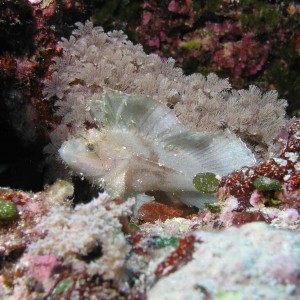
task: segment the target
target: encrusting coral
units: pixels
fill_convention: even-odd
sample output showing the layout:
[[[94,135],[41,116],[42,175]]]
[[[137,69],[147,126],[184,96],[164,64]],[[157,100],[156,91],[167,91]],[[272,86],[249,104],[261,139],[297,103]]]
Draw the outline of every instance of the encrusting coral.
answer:
[[[274,293],[280,295],[280,299],[297,299],[299,295],[299,232],[280,230],[263,223],[248,224],[239,228],[229,228],[216,233],[201,229],[201,223],[194,219],[175,218],[153,224],[145,223],[139,226],[129,223],[130,231],[126,230],[124,219],[121,226],[121,219],[130,214],[134,199],[129,199],[121,204],[110,199],[107,194],[101,194],[90,202],[71,208],[67,199],[72,194],[72,186],[64,182],[58,182],[49,188],[43,194],[31,194],[32,199],[19,199],[26,202],[34,209],[33,204],[50,204],[52,200],[57,206],[35,217],[40,219],[33,228],[25,227],[23,235],[27,236],[22,255],[16,258],[15,263],[5,262],[5,267],[0,275],[0,297],[7,299],[34,299],[38,298],[65,299],[145,299],[146,295],[150,299],[206,299],[205,295],[216,296],[241,297],[246,294],[263,295],[265,299],[274,299]],[[11,227],[6,236],[8,241],[12,240],[18,228]],[[15,198],[22,195],[14,192]],[[36,197],[38,202],[32,203]],[[177,295],[173,294],[175,288]]]
[[[8,221],[1,220],[0,253],[2,260],[0,278],[0,298],[11,299],[31,299],[40,297],[45,298],[50,292],[54,300],[57,295],[62,296],[64,290],[67,291],[72,288],[70,298],[66,295],[62,299],[73,299],[73,296],[81,293],[98,294],[99,299],[106,299],[107,292],[111,295],[116,294],[114,290],[110,290],[110,281],[123,288],[124,267],[126,258],[130,249],[130,245],[125,236],[120,219],[124,218],[131,213],[131,208],[135,201],[134,197],[121,204],[115,202],[106,194],[100,194],[87,204],[78,205],[73,209],[69,198],[74,192],[73,186],[68,182],[59,180],[53,185],[48,187],[42,192],[34,194],[6,189],[0,189],[0,195],[6,203],[16,204],[18,217]],[[106,286],[99,285],[99,280],[107,282]],[[97,276],[98,281],[92,281]],[[125,281],[124,289],[127,286]]]
[[[147,299],[250,299],[297,299],[299,292],[299,281],[298,276],[300,267],[299,252],[299,234],[274,229],[263,223],[251,223],[238,229],[234,228],[221,232],[211,232],[199,231],[194,234],[194,244],[193,259],[178,270],[160,279],[148,292]],[[164,261],[166,273],[174,267],[169,255]],[[190,245],[186,245],[187,249],[182,250],[188,253]]]
[[[125,216],[131,213],[131,208],[135,202],[134,198],[129,199],[122,204],[118,205],[111,201],[107,194],[99,194],[99,196],[85,205],[77,205],[74,210],[67,207],[53,208],[48,215],[38,224],[37,229],[41,236],[45,236],[29,246],[28,251],[29,255],[33,256],[42,255],[52,255],[63,258],[65,263],[71,262],[74,269],[80,269],[85,271],[92,275],[99,274],[103,275],[104,279],[117,279],[117,275],[122,269],[127,252],[126,249],[128,246],[124,235],[122,231],[122,226],[117,217]],[[94,259],[87,263],[85,257],[97,247],[101,247],[98,251],[99,258]]]
[[[240,223],[238,220],[238,215],[246,211],[253,216],[260,216],[259,220],[264,220],[278,227],[288,227],[288,224],[294,228],[299,228],[299,222],[300,206],[299,201],[300,189],[300,177],[299,173],[300,161],[300,120],[296,120],[290,127],[285,136],[278,141],[282,148],[278,155],[253,167],[248,168],[246,167],[235,171],[222,179],[219,188],[218,197],[221,202],[236,199],[235,213],[230,217],[226,217],[227,221],[233,216],[233,224]]]
[[[60,207],[70,207],[71,203],[65,198],[72,196],[74,190],[73,185],[65,181],[59,180],[54,185],[46,187],[44,191],[35,194],[27,192],[5,188],[0,188],[0,255],[3,255],[3,264],[5,267],[5,261],[6,257],[15,252],[15,253],[22,252],[26,247],[30,243],[37,238],[36,227],[44,215],[45,216],[51,208]]]
[[[253,146],[257,146],[256,151],[270,149],[274,139],[282,127],[286,126],[288,122],[285,116],[286,101],[277,99],[277,93],[273,91],[265,93],[253,86],[246,90],[232,90],[228,80],[218,78],[215,74],[211,74],[206,78],[200,74],[185,76],[180,68],[175,68],[173,58],[164,61],[155,54],[146,55],[140,45],[133,45],[121,31],[115,31],[104,33],[102,27],[94,27],[89,20],[85,24],[77,23],[78,29],[74,30],[69,40],[65,39],[60,42],[63,52],[60,57],[56,57],[51,67],[52,79],[45,81],[44,95],[46,99],[55,98],[57,110],[56,114],[62,118],[61,124],[52,134],[53,145],[49,145],[44,151],[52,154],[56,152],[69,133],[75,135],[81,130],[93,126],[94,122],[90,114],[90,102],[101,99],[105,87],[131,94],[150,96],[174,109],[176,115],[183,124],[189,128],[198,131],[208,131],[212,132],[227,128],[238,135]]]

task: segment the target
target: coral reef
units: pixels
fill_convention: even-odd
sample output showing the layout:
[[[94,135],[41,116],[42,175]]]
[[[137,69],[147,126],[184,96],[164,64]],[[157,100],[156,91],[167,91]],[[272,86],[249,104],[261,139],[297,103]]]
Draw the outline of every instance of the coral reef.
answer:
[[[1,198],[8,203],[15,203],[18,211],[17,219],[6,221],[1,229],[1,243],[2,269],[0,276],[1,287],[0,296],[9,299],[31,299],[35,297],[43,297],[50,295],[55,299],[64,295],[65,299],[72,299],[73,296],[88,292],[90,296],[99,293],[99,299],[107,299],[100,296],[107,294],[116,296],[120,293],[111,288],[110,280],[114,280],[122,290],[124,262],[129,251],[129,246],[117,217],[123,218],[131,212],[131,207],[134,203],[134,199],[130,199],[122,205],[111,201],[107,194],[101,194],[86,205],[78,205],[73,209],[70,202],[67,198],[73,194],[73,186],[66,182],[58,181],[43,192],[35,194],[6,189],[1,190]],[[104,280],[107,284],[102,284]]]
[[[222,232],[216,233],[199,231],[194,233],[195,243],[191,261],[177,271],[160,279],[150,290],[147,295],[149,299],[252,299],[261,298],[270,300],[275,298],[286,299],[296,299],[299,295],[299,281],[298,277],[300,265],[299,256],[299,235],[273,229],[262,223],[252,223],[244,226],[239,229],[235,228]],[[287,254],[286,247],[290,249]]]
[[[4,1],[5,3],[2,11],[2,18],[4,21],[2,33],[2,50],[0,62],[2,71],[1,76],[3,80],[2,84],[4,89],[1,102],[4,101],[6,110],[10,115],[12,124],[20,139],[26,144],[34,142],[37,137],[37,133],[33,124],[37,127],[42,128],[42,123],[46,122],[46,114],[38,110],[47,109],[38,99],[41,99],[42,83],[50,63],[53,56],[60,54],[56,47],[57,39],[54,34],[54,31],[50,29],[50,20],[54,15],[55,4],[52,3],[44,10],[38,5],[29,1]],[[19,37],[15,37],[14,30]],[[13,121],[18,119],[18,123]]]
[[[0,297],[7,299],[31,299],[35,298],[56,299],[84,299],[93,297],[97,299],[174,299],[205,299],[223,297],[243,297],[250,294],[255,298],[259,296],[269,299],[274,299],[274,293],[284,299],[298,299],[300,289],[299,275],[300,263],[298,254],[300,241],[299,232],[293,232],[297,227],[288,226],[299,217],[295,209],[277,210],[282,223],[271,222],[271,226],[262,222],[256,222],[251,218],[252,223],[219,231],[216,224],[223,220],[223,226],[229,227],[233,224],[232,217],[239,204],[237,198],[228,199],[220,204],[220,211],[206,209],[182,219],[171,213],[165,221],[153,221],[153,217],[141,223],[136,219],[128,220],[134,200],[129,198],[126,202],[114,201],[106,194],[100,194],[89,202],[71,207],[68,198],[73,192],[73,187],[65,182],[60,181],[40,193],[31,194],[20,191],[1,190],[1,198],[15,204],[18,212],[18,218],[6,219],[1,233],[3,265],[0,275]],[[284,222],[290,230],[280,230]],[[244,215],[242,221],[247,219]]]
[[[236,1],[220,0],[208,1],[172,0],[161,1],[153,0],[125,1],[115,0],[107,3],[94,1],[93,22],[104,27],[106,31],[118,28],[123,30],[129,35],[130,40],[141,43],[147,53],[156,53],[164,59],[172,56],[176,61],[177,66],[181,66],[186,74],[197,72],[207,75],[212,71],[222,77],[230,77],[230,81],[235,88],[246,88],[253,83],[264,89],[276,89],[281,97],[285,97],[289,101],[288,114],[299,114],[299,100],[297,96],[299,92],[299,17],[300,11],[298,1],[267,1],[262,0],[248,1]]]
[[[0,162],[0,179],[1,185],[9,185],[15,188],[41,190],[43,185],[42,175],[43,156],[42,149],[49,140],[49,132],[55,128],[59,120],[53,116],[53,103],[42,101],[43,81],[49,76],[48,69],[53,57],[59,55],[60,49],[56,44],[63,31],[65,36],[75,21],[86,19],[89,8],[83,1],[52,1],[6,0],[0,2],[0,40],[1,44],[0,57],[0,137],[2,148]]]
[[[90,103],[101,98],[105,87],[131,94],[139,94],[152,97],[173,108],[180,121],[189,128],[199,131],[216,131],[227,128],[255,147],[256,151],[266,154],[266,150],[272,146],[273,141],[281,128],[288,124],[285,114],[286,101],[278,99],[275,91],[263,93],[257,88],[253,86],[246,90],[232,90],[228,81],[211,74],[206,78],[200,74],[194,74],[190,76],[183,75],[181,69],[174,67],[174,62],[171,58],[164,62],[155,54],[146,55],[140,45],[133,45],[122,32],[116,31],[104,33],[102,27],[94,27],[90,21],[85,24],[77,23],[78,28],[73,33],[69,40],[63,39],[60,43],[63,53],[54,59],[54,64],[50,67],[52,72],[51,79],[45,81],[44,93],[47,100],[55,100],[56,114],[63,119],[51,136],[53,143],[47,147],[46,152],[51,154],[56,153],[60,145],[70,133],[74,135],[83,130],[95,126],[90,113]]]
[[[297,114],[299,103],[296,95],[299,94],[299,35],[299,5],[293,1],[271,1],[267,2],[262,0],[248,1],[229,1],[225,0],[207,1],[172,0],[167,1],[145,0],[142,8],[140,25],[136,27],[128,27],[129,32],[136,32],[135,39],[144,46],[147,53],[156,53],[162,57],[173,57],[176,61],[177,65],[181,67],[188,73],[199,72],[203,74],[214,72],[221,76],[229,77],[231,82],[235,88],[245,88],[254,83],[264,89],[277,89],[282,97],[289,99],[289,113]]]
[[[153,222],[157,220],[165,221],[168,219],[177,218],[175,217],[180,217],[183,215],[183,211],[177,208],[174,208],[162,203],[155,201],[150,201],[152,202],[147,202],[144,204],[139,208],[137,216],[139,220],[141,220],[145,222]]]
[[[57,181],[52,187],[46,187],[44,191],[36,194],[5,188],[0,189],[1,206],[0,223],[1,221],[0,238],[0,251],[4,258],[14,252],[19,252],[24,250],[28,244],[32,242],[37,236],[36,227],[42,217],[46,215],[51,208],[57,207],[70,206],[70,202],[65,199],[73,195],[73,187],[71,184],[64,181]],[[10,217],[7,219],[8,207],[9,206]],[[6,213],[4,213],[3,208],[5,203]]]
[[[18,268],[17,263],[21,258],[25,257],[24,253],[29,245],[38,239],[40,235],[37,231],[36,227],[49,211],[55,207],[71,207],[71,201],[67,198],[72,196],[74,191],[73,187],[70,183],[63,181],[57,181],[54,185],[46,187],[44,191],[36,193],[25,192],[18,190],[14,190],[7,188],[0,188],[0,194],[1,202],[5,202],[15,206],[18,215],[8,219],[1,219],[0,240],[0,255],[1,259],[0,270],[0,298],[4,298],[8,299],[9,295],[17,280],[24,275],[23,279],[26,281],[27,279],[22,270]],[[21,299],[16,297],[12,299]]]
[[[300,145],[300,121],[296,120],[291,126],[285,138],[279,141],[282,148],[278,156],[250,168],[243,168],[223,178],[220,185],[218,195],[220,201],[225,201],[234,197],[237,201],[236,211],[240,211],[250,210],[254,213],[260,213],[270,222],[278,223],[279,219],[285,218],[285,222],[289,222],[294,225],[299,224],[300,203],[299,198],[300,178],[299,173],[300,155],[299,157]],[[281,213],[286,211],[285,215]]]
[[[110,201],[110,197],[106,194],[99,194],[99,196],[87,204],[83,205],[77,205],[74,210],[70,208],[62,207],[52,209],[48,215],[37,225],[37,230],[43,238],[31,244],[28,248],[28,253],[30,256],[45,255],[52,255],[63,258],[65,263],[72,262],[72,268],[77,269],[84,269],[89,275],[102,274],[104,279],[118,279],[118,274],[122,268],[127,253],[126,248],[127,247],[125,237],[121,230],[122,225],[118,221],[116,217],[125,216],[131,213],[130,209],[134,203],[134,199],[129,199],[123,204],[117,205]],[[88,259],[88,255],[94,251],[95,257],[100,256],[100,258]],[[83,232],[79,237],[78,232]]]
[[[173,133],[184,126],[196,136],[208,130],[211,139],[230,133],[241,146],[244,142],[255,154],[259,161],[257,165],[240,168],[221,178],[212,169],[186,178],[188,185],[209,196],[215,202],[203,203],[200,210],[185,205],[171,193],[164,193],[160,190],[130,198],[124,193],[110,195],[98,189],[80,191],[78,182],[73,185],[61,179],[37,193],[0,187],[0,298],[12,300],[21,299],[97,299],[101,300],[158,299],[298,299],[300,295],[300,262],[299,257],[300,233],[300,120],[289,120],[284,113],[288,102],[279,98],[275,91],[264,92],[253,85],[246,89],[238,89],[250,81],[262,80],[262,87],[284,86],[288,76],[292,82],[284,88],[296,95],[298,47],[299,7],[293,2],[280,4],[276,1],[194,1],[190,0],[100,1],[103,12],[94,11],[94,19],[102,18],[104,23],[129,29],[130,36],[142,42],[148,52],[154,50],[156,54],[146,54],[141,45],[133,45],[121,31],[106,32],[100,27],[96,27],[89,21],[72,26],[74,19],[81,20],[91,13],[89,5],[98,1],[64,0],[10,0],[0,2],[5,9],[0,11],[0,39],[2,47],[0,51],[1,101],[1,116],[10,116],[9,125],[22,142],[13,144],[14,148],[37,141],[52,139],[44,151],[56,158],[68,142],[84,138],[85,151],[96,152],[95,138],[111,129],[108,123],[118,126],[122,123],[138,132],[125,116],[135,121],[140,130],[143,124],[158,141],[148,122],[137,119],[139,115],[128,101],[135,97],[146,111],[156,108],[168,116],[167,128]],[[109,10],[125,18],[131,8],[136,12],[143,1],[141,25],[134,31],[138,17],[129,25],[105,15]],[[122,97],[121,106],[103,106],[104,91],[111,89]],[[90,163],[85,155],[77,157],[74,164],[88,163],[90,169],[96,171],[102,152]],[[57,177],[74,175],[67,169],[63,170],[49,160],[49,166],[57,170]],[[10,148],[2,136],[6,136],[2,126],[7,119],[0,118],[1,145],[8,153]],[[154,154],[148,158],[144,174],[149,175],[153,163],[160,162]],[[199,74],[184,75],[182,69],[176,67],[175,61],[187,71],[202,70],[207,76]],[[0,177],[7,177],[8,166],[0,160]],[[108,179],[122,185],[120,169]],[[139,179],[139,161],[129,176]],[[227,79],[222,79],[210,71],[230,76],[234,89]],[[197,162],[186,164],[180,170],[197,168]],[[132,143],[123,132],[115,139]],[[116,108],[113,121],[108,116],[111,107]],[[174,181],[169,184],[181,189],[182,182]],[[109,145],[109,154],[122,148]],[[154,127],[160,125],[156,118],[150,118]],[[83,181],[86,174],[80,171],[78,181]],[[70,39],[64,38],[57,44],[57,39],[70,33]],[[117,163],[108,159],[108,169]],[[232,156],[226,167],[235,161]],[[172,155],[172,163],[179,164]],[[172,55],[176,60],[164,58]],[[165,184],[160,180],[157,186]]]

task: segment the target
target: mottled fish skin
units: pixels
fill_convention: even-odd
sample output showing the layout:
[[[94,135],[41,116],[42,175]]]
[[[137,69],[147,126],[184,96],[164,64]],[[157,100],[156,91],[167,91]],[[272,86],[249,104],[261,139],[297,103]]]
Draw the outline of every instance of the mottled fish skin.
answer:
[[[112,197],[125,198],[129,196],[150,191],[161,190],[178,196],[183,202],[200,207],[205,199],[212,199],[212,195],[204,195],[196,190],[192,182],[195,175],[202,172],[211,172],[223,176],[244,165],[250,166],[256,163],[254,156],[242,141],[230,132],[213,133],[205,132],[194,132],[185,128],[176,117],[171,109],[150,97],[138,95],[130,95],[107,89],[102,99],[91,103],[91,112],[100,129],[92,129],[82,132],[79,138],[72,138],[63,143],[59,151],[60,156],[69,166],[73,170],[98,185],[103,186]]]

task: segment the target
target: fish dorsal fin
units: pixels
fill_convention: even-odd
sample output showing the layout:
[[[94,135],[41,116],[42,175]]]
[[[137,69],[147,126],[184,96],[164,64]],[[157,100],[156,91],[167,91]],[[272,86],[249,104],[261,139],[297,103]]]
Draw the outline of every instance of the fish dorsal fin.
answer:
[[[122,129],[137,130],[144,135],[153,139],[157,139],[170,134],[178,133],[184,130],[183,125],[178,120],[171,109],[151,97],[140,95],[131,95],[110,89],[106,89],[103,96],[102,100],[91,102],[91,112],[96,121],[101,124],[103,128],[111,129],[115,128]]]
[[[110,129],[133,130],[138,132],[145,137],[153,141],[154,152],[158,154],[160,163],[180,172],[188,169],[188,174],[193,176],[201,172],[212,172],[218,175],[223,176],[243,166],[252,166],[256,162],[253,154],[241,140],[232,133],[228,131],[218,133],[202,132],[195,132],[184,127],[177,118],[171,109],[162,103],[150,97],[139,95],[132,95],[113,90],[107,88],[104,93],[102,100],[91,102],[91,112],[96,121],[101,124],[103,128]]]
[[[180,170],[189,170],[189,174],[195,175],[202,172],[211,172],[221,176],[223,176],[243,166],[253,166],[256,162],[254,155],[241,140],[232,133],[228,131],[218,133],[202,132],[193,132],[187,129],[186,131],[174,134],[166,137],[160,141],[160,145],[166,150],[166,155],[162,155],[160,158],[161,162],[168,165],[172,165],[176,164],[175,169]],[[176,153],[176,159],[168,154],[169,151]]]

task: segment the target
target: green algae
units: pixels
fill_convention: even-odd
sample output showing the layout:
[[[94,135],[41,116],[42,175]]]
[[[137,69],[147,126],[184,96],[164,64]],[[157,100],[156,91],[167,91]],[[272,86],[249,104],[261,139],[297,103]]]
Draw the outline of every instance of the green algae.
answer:
[[[59,282],[53,291],[50,297],[50,299],[56,299],[54,298],[60,294],[62,294],[65,290],[70,288],[72,283],[72,282],[71,278],[67,278]]]
[[[182,45],[182,48],[188,51],[200,49],[201,47],[201,43],[200,39],[195,39],[191,40],[187,42]]]
[[[141,230],[139,226],[132,222],[130,222],[129,225],[130,230],[136,231],[140,231]]]
[[[275,179],[269,178],[270,177],[258,176],[254,181],[254,185],[258,191],[271,191],[282,190],[281,185],[279,181]]]
[[[169,237],[160,237],[155,241],[157,246],[159,247],[157,248],[164,248],[168,246],[175,246],[177,244],[178,240],[178,238],[173,236]]]
[[[204,206],[206,209],[213,213],[219,213],[221,212],[221,208],[218,204],[210,203],[205,203]]]
[[[0,220],[8,220],[16,218],[18,213],[16,206],[13,202],[2,199],[0,199]]]
[[[271,199],[267,202],[269,202],[271,206],[277,206],[281,204],[281,201],[277,199]]]
[[[219,181],[214,173],[207,172],[205,173],[200,173],[195,176],[193,180],[193,183],[197,190],[203,193],[210,194],[214,193],[217,191],[219,183]]]
[[[240,292],[238,291],[234,291],[218,290],[215,296],[215,300],[230,300],[234,299],[237,300],[241,300],[242,298],[242,296]]]

